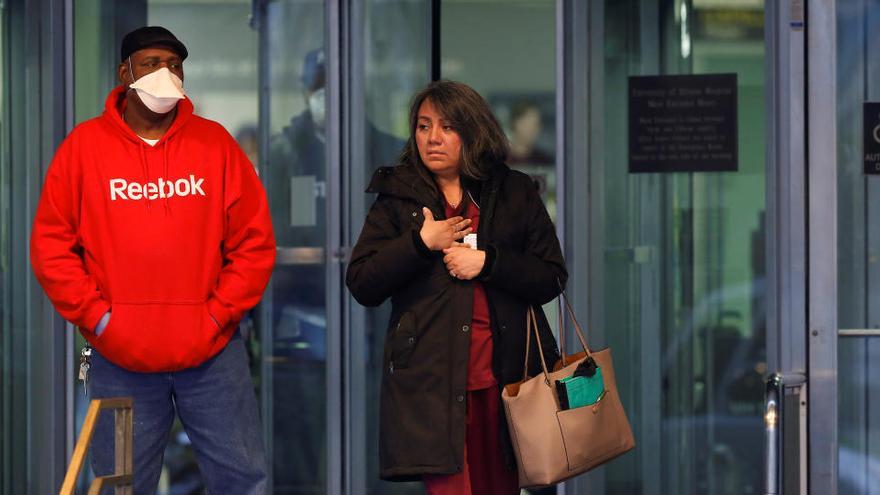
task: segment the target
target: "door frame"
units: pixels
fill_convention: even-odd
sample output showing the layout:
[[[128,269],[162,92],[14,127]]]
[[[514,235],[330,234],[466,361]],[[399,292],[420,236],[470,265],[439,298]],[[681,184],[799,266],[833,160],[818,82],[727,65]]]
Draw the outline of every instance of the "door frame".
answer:
[[[838,294],[837,245],[837,182],[836,81],[836,0],[807,0],[806,5],[806,135],[806,154],[807,176],[806,182],[808,246],[807,261],[807,326],[801,330],[807,332],[807,379],[809,386],[807,402],[808,424],[808,492],[836,495],[838,490],[838,395],[837,372],[838,326],[837,303]]]

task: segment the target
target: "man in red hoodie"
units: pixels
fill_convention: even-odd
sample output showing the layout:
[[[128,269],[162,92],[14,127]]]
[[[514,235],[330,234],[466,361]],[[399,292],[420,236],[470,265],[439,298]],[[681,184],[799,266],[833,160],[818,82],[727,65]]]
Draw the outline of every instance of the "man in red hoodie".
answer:
[[[77,326],[92,348],[86,387],[92,398],[127,396],[134,398],[134,493],[154,493],[161,470],[162,456],[176,412],[192,442],[209,493],[257,494],[265,492],[266,463],[256,399],[237,322],[258,302],[269,279],[274,262],[275,244],[265,192],[245,154],[222,126],[193,114],[193,105],[183,92],[183,60],[188,56],[185,46],[164,27],[144,27],[127,34],[122,43],[118,87],[109,94],[103,115],[77,126],[60,146],[48,170],[34,224],[31,245],[31,260],[36,276],[60,315]],[[98,477],[114,471],[112,415],[102,415],[92,445],[92,466]]]

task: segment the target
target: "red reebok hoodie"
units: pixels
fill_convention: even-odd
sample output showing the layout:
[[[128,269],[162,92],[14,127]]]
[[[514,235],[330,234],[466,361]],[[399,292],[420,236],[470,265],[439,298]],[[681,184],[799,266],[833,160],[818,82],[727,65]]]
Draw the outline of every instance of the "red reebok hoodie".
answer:
[[[31,240],[31,260],[35,274],[57,311],[67,320],[73,323],[100,354],[123,368],[141,372],[173,371],[198,366],[224,348],[245,312],[258,303],[271,274],[275,253],[275,244],[265,192],[248,158],[220,124],[195,116],[189,99],[179,101],[174,123],[154,147],[147,144],[126,125],[121,117],[125,104],[125,89],[120,85],[108,95],[103,115],[78,125],[61,144],[49,168],[35,218]],[[92,332],[106,311],[112,310],[110,321],[99,337]]]

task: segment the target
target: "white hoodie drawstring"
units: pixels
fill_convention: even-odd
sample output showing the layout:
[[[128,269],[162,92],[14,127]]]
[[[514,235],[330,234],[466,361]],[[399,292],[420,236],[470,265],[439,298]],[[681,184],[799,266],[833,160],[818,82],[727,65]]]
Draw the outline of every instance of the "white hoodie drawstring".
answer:
[[[149,183],[149,169],[146,157],[145,143],[139,143],[140,156],[141,160],[143,175],[144,173],[145,183]],[[148,195],[144,194],[144,199],[146,199],[146,203],[148,212],[151,212],[151,201]]]
[[[168,172],[169,168],[168,161],[168,148],[170,142],[166,140],[163,144],[163,175],[165,178],[165,180],[168,180]],[[165,196],[164,209],[166,216],[170,214],[170,204],[169,197]]]

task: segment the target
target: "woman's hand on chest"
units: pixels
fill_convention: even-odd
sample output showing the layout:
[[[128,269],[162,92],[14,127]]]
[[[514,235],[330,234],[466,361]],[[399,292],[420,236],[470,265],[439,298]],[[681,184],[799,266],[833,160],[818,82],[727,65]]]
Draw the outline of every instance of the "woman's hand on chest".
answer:
[[[464,280],[471,280],[477,277],[483,269],[486,258],[486,251],[473,249],[468,244],[463,244],[455,243],[454,245],[443,250],[444,256],[443,260],[449,273],[452,277]]]
[[[435,220],[431,211],[427,208],[423,208],[423,213],[425,218],[419,233],[425,245],[433,251],[437,251],[442,250],[454,244],[457,240],[462,239],[468,234],[472,232],[472,229],[468,227],[472,221],[459,216],[443,220]]]

